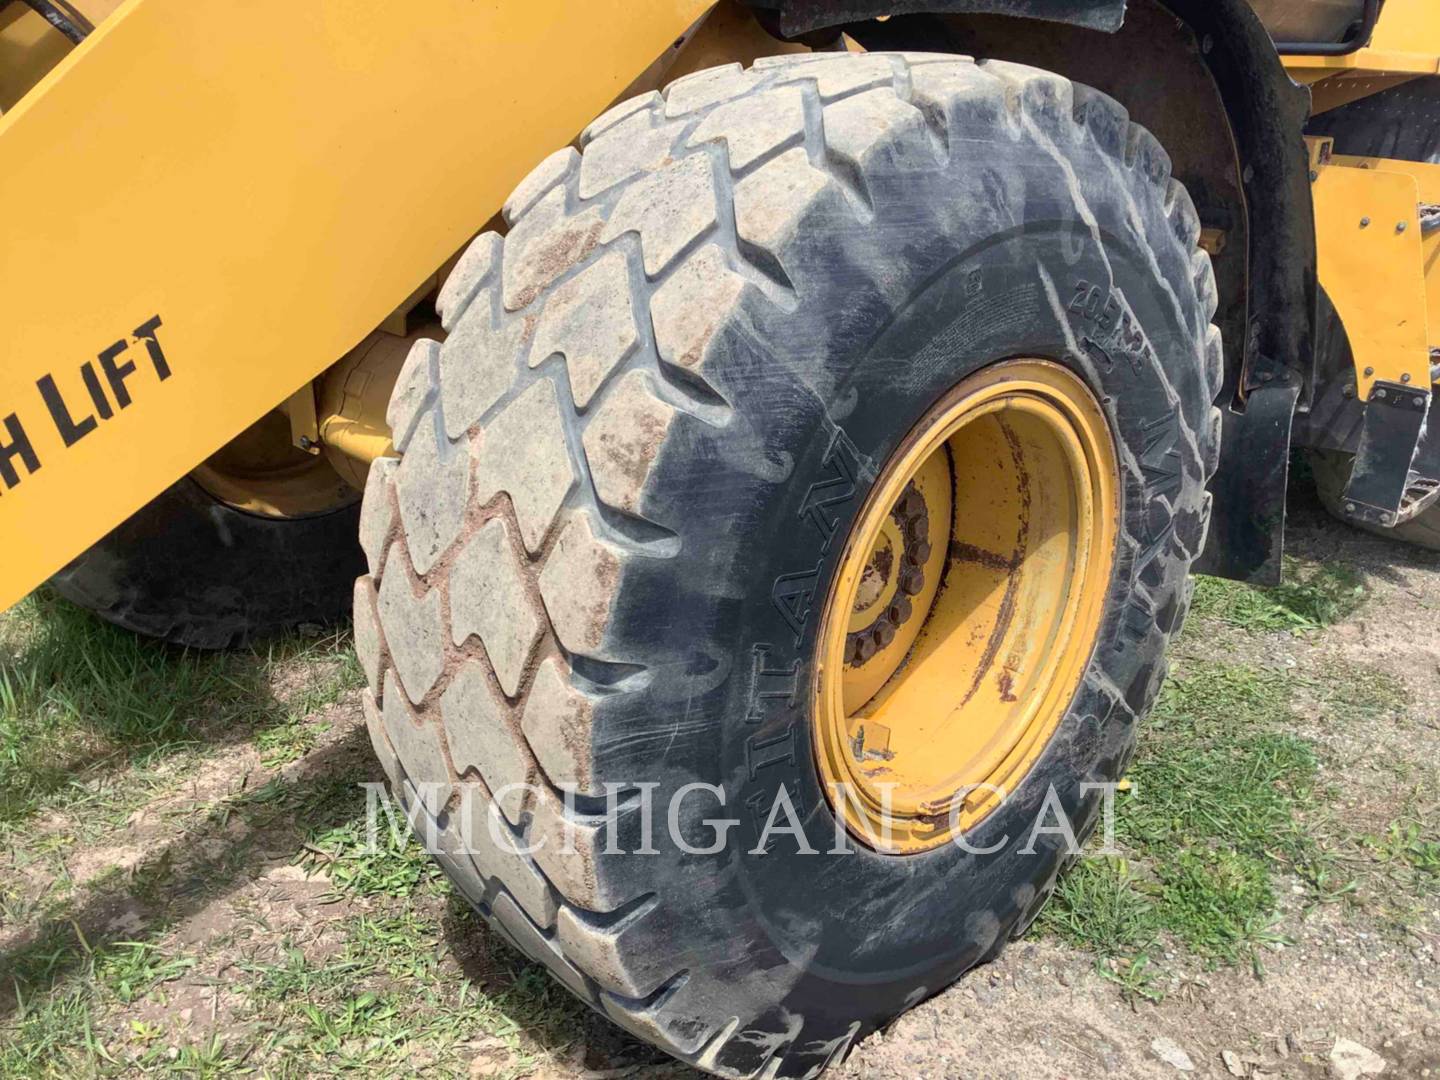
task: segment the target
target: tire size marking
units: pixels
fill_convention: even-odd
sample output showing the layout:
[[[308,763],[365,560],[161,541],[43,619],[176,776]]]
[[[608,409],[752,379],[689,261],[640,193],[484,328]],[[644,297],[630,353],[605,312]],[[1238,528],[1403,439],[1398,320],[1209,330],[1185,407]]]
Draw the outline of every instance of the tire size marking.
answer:
[[[1154,367],[1158,361],[1153,348],[1123,295],[1118,289],[1108,289],[1081,279],[1075,283],[1073,296],[1066,310],[1090,326],[1090,332],[1082,336],[1081,343],[1092,358],[1103,365],[1107,373],[1114,368],[1117,357],[1124,358],[1137,375],[1146,367]]]
[[[136,327],[132,333],[99,351],[95,361],[85,360],[78,368],[79,389],[73,376],[68,376],[69,391],[63,390],[54,373],[45,373],[35,383],[47,420],[66,448],[73,446],[134,402],[128,381],[146,359],[161,383],[172,375],[169,361],[157,336],[162,319],[157,314]],[[23,465],[27,475],[36,473],[43,464],[18,410],[0,419],[0,479],[5,490],[14,489],[23,479],[16,465]]]

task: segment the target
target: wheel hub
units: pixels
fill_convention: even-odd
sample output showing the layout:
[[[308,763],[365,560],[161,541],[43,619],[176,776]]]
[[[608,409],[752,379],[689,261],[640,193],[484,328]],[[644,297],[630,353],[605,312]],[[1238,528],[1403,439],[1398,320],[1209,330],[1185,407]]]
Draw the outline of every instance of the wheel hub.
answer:
[[[831,800],[860,839],[903,852],[926,850],[979,823],[1024,778],[1054,732],[1074,695],[1098,636],[1118,528],[1118,473],[1113,438],[1097,402],[1082,382],[1059,365],[1035,359],[996,363],[958,385],[927,414],[893,454],[851,530],[824,616],[816,689],[817,757]]]

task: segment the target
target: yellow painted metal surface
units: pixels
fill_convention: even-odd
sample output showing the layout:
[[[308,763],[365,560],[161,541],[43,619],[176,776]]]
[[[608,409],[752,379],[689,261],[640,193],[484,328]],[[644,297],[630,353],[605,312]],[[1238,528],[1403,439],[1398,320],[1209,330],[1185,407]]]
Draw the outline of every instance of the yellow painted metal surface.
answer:
[[[1370,43],[1367,47],[1343,56],[1287,56],[1282,59],[1295,81],[1311,85],[1317,113],[1385,89],[1404,79],[1440,73],[1440,5],[1431,0],[1386,0]]]
[[[1440,294],[1440,281],[1427,281],[1425,248],[1433,265],[1435,247],[1422,239],[1418,210],[1422,192],[1413,170],[1395,162],[1335,158],[1319,168],[1314,193],[1319,278],[1343,322],[1353,353],[1360,400],[1366,400],[1374,381],[1383,380],[1429,387],[1430,310],[1440,316],[1440,308],[1430,306]],[[1438,182],[1433,174],[1427,178],[1427,186]]]
[[[1082,382],[1058,364],[1016,359],[991,366],[957,385],[913,430],[884,469],[850,535],[822,622],[815,711],[817,764],[832,804],[858,839],[883,850],[907,853],[929,850],[977,824],[1015,790],[1043,751],[1068,707],[1095,647],[1103,618],[1118,529],[1118,467],[1113,438],[1099,406]]]
[[[71,43],[61,32],[53,28],[41,15],[21,4],[10,4],[0,8],[0,113],[10,110],[39,79],[63,59],[71,49]]]
[[[188,474],[217,500],[261,517],[291,518],[323,513],[357,501],[361,491],[338,474],[325,457],[297,447],[292,439],[292,419],[288,409],[271,410]],[[311,388],[307,384],[295,397],[311,396]]]
[[[1440,165],[1389,159],[1357,157],[1337,155],[1333,159],[1334,165],[1365,169],[1375,169],[1411,177],[1415,181],[1420,203],[1432,206],[1440,206]],[[1430,348],[1440,350],[1440,229],[1421,238],[1421,261],[1425,284],[1428,332],[1427,341]]]
[[[0,119],[0,202],[7,210],[0,262],[0,608],[8,605],[355,345],[494,213],[511,187],[544,155],[565,143],[705,11],[705,0],[531,0],[525,3],[431,0],[422,6],[395,0],[253,0],[232,8],[181,0],[130,0]]]

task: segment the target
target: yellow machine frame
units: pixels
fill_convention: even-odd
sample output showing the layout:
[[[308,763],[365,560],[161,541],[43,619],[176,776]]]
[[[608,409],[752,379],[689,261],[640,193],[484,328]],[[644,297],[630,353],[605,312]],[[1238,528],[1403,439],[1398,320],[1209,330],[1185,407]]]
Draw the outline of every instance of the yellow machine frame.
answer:
[[[1440,166],[1376,158],[1334,156],[1332,139],[1310,140],[1320,282],[1340,316],[1352,347],[1359,400],[1366,400],[1376,380],[1430,387],[1430,349],[1440,347],[1440,233],[1422,235],[1420,205],[1440,204]],[[1440,74],[1440,5],[1428,0],[1387,0],[1369,46],[1343,56],[1291,56],[1284,60],[1293,79],[1310,87],[1315,115],[1417,78]]]
[[[494,214],[510,189],[536,161],[566,143],[705,13],[707,0],[588,0],[586,4],[432,1],[420,7],[383,0],[251,1],[240,17],[216,20],[214,6],[182,0],[129,0],[0,119],[0,199],[12,224],[0,249],[0,609],[9,605],[359,342]],[[525,95],[538,71],[564,79],[553,94]]]

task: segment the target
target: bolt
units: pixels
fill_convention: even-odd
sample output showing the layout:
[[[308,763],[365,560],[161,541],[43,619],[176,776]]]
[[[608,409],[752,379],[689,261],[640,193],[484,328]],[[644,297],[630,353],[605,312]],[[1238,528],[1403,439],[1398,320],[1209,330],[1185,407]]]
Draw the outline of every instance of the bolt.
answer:
[[[916,563],[923,566],[928,560],[931,554],[932,550],[931,544],[925,540],[920,540],[908,549],[906,555]]]
[[[1401,383],[1409,383],[1411,380],[1411,374],[1407,372],[1408,373],[1402,373],[1401,378]]]
[[[919,541],[924,539],[928,530],[928,516],[911,517],[906,523],[905,530],[907,541]]]
[[[909,618],[912,612],[912,606],[908,597],[904,595],[897,595],[887,611],[888,618],[897,625],[902,624]]]
[[[1348,501],[1345,505],[1345,511],[1348,513],[1354,513],[1356,509],[1356,505]]]
[[[1382,513],[1380,517],[1382,524],[1389,525],[1392,521],[1392,515],[1388,513]]]
[[[874,635],[880,648],[886,647],[894,640],[896,633],[896,627],[887,619],[880,622],[875,628]]]
[[[899,578],[899,587],[905,593],[912,596],[919,593],[922,589],[924,584],[924,576],[920,570],[911,568],[903,571]]]
[[[1381,400],[1387,396],[1387,391],[1383,388],[1377,388],[1374,392],[1374,397]]]
[[[1360,225],[1361,229],[1368,228],[1371,223],[1371,219],[1367,216],[1361,218]]]
[[[1364,370],[1364,374],[1367,378],[1374,375],[1374,368],[1367,366]]]
[[[857,639],[855,647],[855,663],[865,663],[873,656],[876,650],[876,643],[868,634]]]
[[[307,435],[302,435],[299,437],[298,444],[301,449],[308,451],[316,445]]]
[[[1403,220],[1397,223],[1396,230],[1397,233],[1401,233],[1405,232],[1409,223]]]
[[[1348,399],[1355,398],[1355,390],[1353,386],[1345,386],[1342,391],[1342,396]]]

